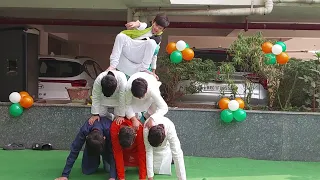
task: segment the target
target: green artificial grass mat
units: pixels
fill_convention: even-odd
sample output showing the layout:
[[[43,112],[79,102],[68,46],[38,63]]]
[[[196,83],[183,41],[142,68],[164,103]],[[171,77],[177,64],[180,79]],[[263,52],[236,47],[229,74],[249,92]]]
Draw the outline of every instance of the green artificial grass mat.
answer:
[[[320,180],[320,162],[309,162],[275,161],[255,160],[243,158],[215,158],[193,157],[185,157],[185,161],[188,180],[272,180]],[[55,150],[51,151],[19,150],[8,151],[0,150],[0,179],[5,180],[54,180],[55,178],[60,176],[65,164],[66,157],[68,156],[69,151],[59,151]],[[102,170],[102,165],[100,170],[96,173],[92,175],[83,175],[81,172],[81,162],[82,154],[80,154],[74,166],[69,179],[72,180],[108,180],[108,174]],[[138,180],[138,170],[129,168],[126,172],[126,180]],[[173,180],[177,179],[175,174],[174,165],[172,167],[172,176],[160,175],[156,175],[154,179],[157,180]]]

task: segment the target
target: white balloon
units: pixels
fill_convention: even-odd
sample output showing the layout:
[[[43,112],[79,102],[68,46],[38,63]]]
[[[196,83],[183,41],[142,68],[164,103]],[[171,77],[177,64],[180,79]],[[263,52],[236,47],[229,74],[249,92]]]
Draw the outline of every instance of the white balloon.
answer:
[[[278,44],[277,44],[273,46],[272,49],[272,53],[276,55],[277,55],[281,54],[282,50],[282,47]]]
[[[186,44],[183,40],[179,40],[176,44],[176,46],[177,50],[182,51],[186,48]]]
[[[13,103],[19,103],[21,99],[21,95],[17,92],[12,92],[9,96],[9,100]]]
[[[239,105],[238,101],[234,100],[232,100],[228,103],[228,107],[231,111],[235,111],[239,109]]]

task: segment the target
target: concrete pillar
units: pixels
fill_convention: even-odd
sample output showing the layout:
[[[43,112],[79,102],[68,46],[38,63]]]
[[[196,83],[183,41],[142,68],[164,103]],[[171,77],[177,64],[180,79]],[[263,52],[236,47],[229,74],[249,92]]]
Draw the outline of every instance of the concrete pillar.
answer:
[[[133,17],[133,9],[132,8],[128,8],[127,11],[127,22],[130,22],[134,20]]]
[[[44,30],[40,30],[40,54],[43,55],[48,55],[48,33],[43,31]]]
[[[39,29],[39,50],[41,55],[48,55],[48,33],[46,32],[45,31],[43,26],[41,25],[28,25],[30,26],[37,29],[38,31]]]

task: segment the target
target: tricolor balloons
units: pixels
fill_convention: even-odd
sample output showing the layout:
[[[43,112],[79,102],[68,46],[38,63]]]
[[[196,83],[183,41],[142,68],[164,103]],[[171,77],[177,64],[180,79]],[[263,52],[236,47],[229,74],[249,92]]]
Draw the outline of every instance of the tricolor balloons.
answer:
[[[240,98],[235,98],[234,100],[230,100],[230,99],[224,97],[223,99],[222,97],[218,103],[221,110],[222,109],[220,116],[220,117],[223,122],[230,123],[234,119],[238,122],[244,121],[246,118],[246,113],[244,109],[244,105],[245,105],[244,101]]]
[[[182,62],[182,60],[190,61],[191,60],[194,58],[194,52],[185,41],[181,40],[180,39],[177,43],[173,42],[168,43],[166,49],[167,53],[170,54],[170,59],[172,63],[177,64],[181,62]]]
[[[27,92],[23,91],[19,93],[17,92],[12,92],[9,96],[9,100],[13,103],[9,108],[9,114],[14,117],[16,117],[21,116],[24,110],[24,108],[29,108],[33,105],[34,101],[32,97]]]
[[[261,47],[263,52],[265,53],[265,64],[270,65],[278,63],[279,64],[286,64],[289,60],[290,59],[286,52],[285,52],[287,48],[285,43],[281,41],[277,41],[274,45],[271,42],[267,42],[263,43]]]

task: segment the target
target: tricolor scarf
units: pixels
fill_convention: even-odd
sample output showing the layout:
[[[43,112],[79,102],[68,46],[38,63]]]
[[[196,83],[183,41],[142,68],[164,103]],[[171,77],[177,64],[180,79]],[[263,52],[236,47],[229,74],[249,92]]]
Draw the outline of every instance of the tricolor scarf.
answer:
[[[124,34],[125,34],[133,39],[137,38],[149,32],[150,31],[151,31],[152,26],[143,30],[131,29],[133,30],[124,30],[120,32]],[[164,32],[161,32],[156,35],[160,35]]]

